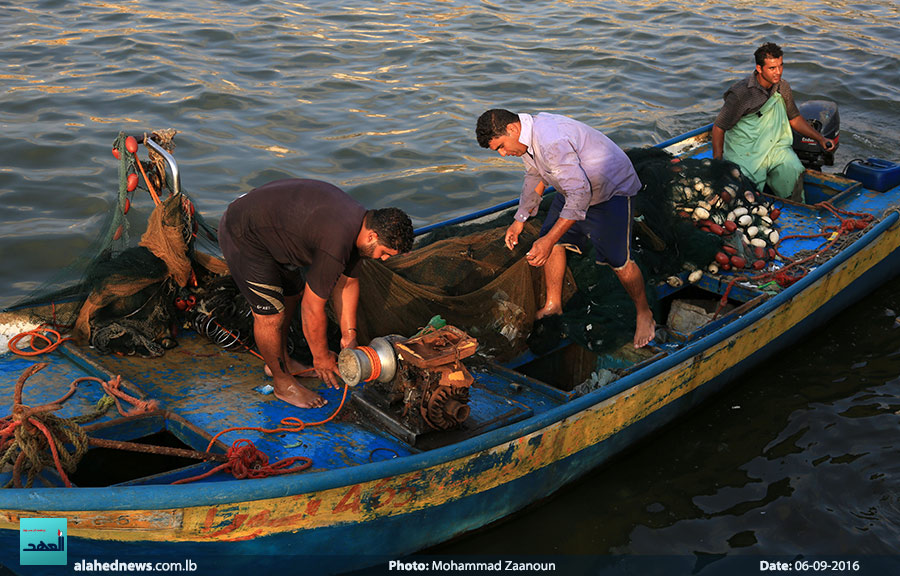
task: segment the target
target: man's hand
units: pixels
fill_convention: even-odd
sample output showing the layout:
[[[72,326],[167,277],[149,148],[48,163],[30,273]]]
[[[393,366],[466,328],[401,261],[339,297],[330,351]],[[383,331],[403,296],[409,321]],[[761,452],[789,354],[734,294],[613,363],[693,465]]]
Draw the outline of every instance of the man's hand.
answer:
[[[355,329],[348,330],[350,331],[345,331],[341,339],[341,349],[348,348],[354,348],[358,346],[357,337],[357,333]]]
[[[531,266],[540,267],[544,265],[549,257],[553,248],[554,243],[545,236],[536,240],[526,255],[526,260]]]
[[[507,229],[505,237],[505,245],[509,250],[513,250],[518,243],[519,236],[524,228],[524,222],[516,220]]]
[[[341,380],[337,364],[337,355],[333,352],[329,350],[324,356],[314,357],[314,369],[321,380],[333,388],[341,388]]]
[[[832,151],[837,147],[833,139],[825,138],[823,137],[821,144],[822,148],[826,151]]]

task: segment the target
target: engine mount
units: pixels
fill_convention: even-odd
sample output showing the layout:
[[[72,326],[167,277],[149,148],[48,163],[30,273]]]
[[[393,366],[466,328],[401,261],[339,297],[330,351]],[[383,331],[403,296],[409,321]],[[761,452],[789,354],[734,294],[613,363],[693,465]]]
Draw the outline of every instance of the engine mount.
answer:
[[[361,382],[366,383],[354,398],[359,398],[363,405],[371,407],[379,418],[393,420],[390,427],[396,432],[398,427],[405,431],[402,435],[408,439],[433,430],[450,430],[458,427],[470,416],[469,389],[475,379],[461,361],[475,353],[478,341],[459,329],[448,325],[441,328],[407,339],[397,335],[375,338],[366,346],[341,350],[338,360],[338,367],[342,377],[348,385],[355,386]]]

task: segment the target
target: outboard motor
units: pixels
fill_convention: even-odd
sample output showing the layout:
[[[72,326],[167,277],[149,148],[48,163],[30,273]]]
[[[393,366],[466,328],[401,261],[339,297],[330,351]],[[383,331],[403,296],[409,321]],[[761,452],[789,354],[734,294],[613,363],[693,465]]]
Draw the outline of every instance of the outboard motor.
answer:
[[[825,137],[831,139],[835,142],[835,148],[830,151],[825,151],[812,139],[793,132],[793,149],[804,166],[809,169],[820,170],[823,165],[834,166],[834,154],[838,147],[838,141],[840,129],[840,122],[837,104],[831,101],[815,100],[798,105],[801,116],[815,129]]]

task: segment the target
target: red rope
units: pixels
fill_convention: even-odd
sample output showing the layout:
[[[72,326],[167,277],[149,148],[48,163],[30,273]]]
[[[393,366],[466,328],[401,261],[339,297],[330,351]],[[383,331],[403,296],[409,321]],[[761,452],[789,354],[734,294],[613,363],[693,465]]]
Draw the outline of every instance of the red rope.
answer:
[[[742,281],[752,281],[758,283],[774,279],[783,289],[803,278],[808,272],[799,267],[804,264],[815,259],[824,252],[832,248],[840,237],[866,228],[875,219],[872,214],[852,212],[837,208],[829,201],[824,201],[814,205],[830,212],[839,220],[840,224],[835,226],[825,226],[819,234],[803,234],[789,235],[781,238],[774,248],[777,255],[789,263],[775,271],[765,272],[759,274],[734,276],[730,281],[716,309],[713,319],[717,318],[728,301],[728,295],[735,283]],[[796,238],[809,239],[832,236],[828,242],[813,253],[799,260],[792,259],[781,254],[777,248],[784,240]]]
[[[124,416],[130,416],[153,411],[159,409],[159,403],[155,400],[144,400],[131,396],[121,389],[121,376],[117,375],[115,378],[105,382],[99,379],[94,379],[100,383],[104,391],[114,399],[119,413]],[[128,410],[123,410],[120,400],[126,401],[133,406]],[[91,377],[87,377],[78,380],[87,380],[92,379]]]
[[[287,458],[271,464],[268,463],[268,456],[256,448],[250,440],[240,439],[234,442],[227,452],[228,461],[200,475],[175,481],[171,484],[184,484],[204,479],[222,471],[229,471],[236,479],[251,478],[260,478],[295,473],[309,468],[313,462],[310,458],[300,456]],[[292,466],[298,462],[303,462],[297,466]]]
[[[53,436],[43,423],[34,418],[28,418],[28,421],[42,432],[46,438],[51,451],[56,469],[58,473],[65,483],[66,487],[72,487],[71,483],[62,466]]]

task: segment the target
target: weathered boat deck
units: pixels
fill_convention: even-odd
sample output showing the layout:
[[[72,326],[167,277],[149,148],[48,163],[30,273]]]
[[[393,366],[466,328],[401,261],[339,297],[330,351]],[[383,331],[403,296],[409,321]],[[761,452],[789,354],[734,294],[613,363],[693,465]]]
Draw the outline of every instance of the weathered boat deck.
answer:
[[[323,395],[329,403],[320,409],[298,410],[257,389],[267,383],[261,361],[246,352],[228,351],[191,332],[179,336],[179,346],[154,359],[99,354],[67,344],[64,352],[33,359],[5,354],[0,362],[0,394],[11,399],[16,379],[37,361],[48,362],[49,367],[33,375],[25,384],[24,403],[34,407],[62,398],[74,379],[91,376],[107,379],[120,374],[129,393],[159,402],[161,411],[148,415],[123,420],[114,408],[86,427],[92,437],[129,441],[166,430],[191,449],[204,451],[214,435],[231,427],[251,428],[229,432],[219,438],[212,452],[224,453],[233,441],[244,438],[253,442],[272,462],[297,455],[312,459],[311,471],[335,470],[394,458],[449,444],[544,413],[573,399],[574,393],[525,376],[522,367],[537,359],[527,354],[504,366],[479,361],[471,368],[476,381],[471,390],[471,415],[462,430],[431,435],[413,446],[386,430],[378,428],[347,399],[338,416],[323,425],[312,425],[328,419],[341,404],[343,389],[331,389],[315,379],[304,379],[302,383]],[[817,235],[824,226],[839,226],[840,220],[826,209],[811,204],[828,199],[837,209],[873,214],[878,219],[885,211],[894,210],[892,195],[864,190],[859,183],[839,176],[812,172],[807,174],[808,205],[775,200],[782,213],[777,223],[783,240],[778,250],[788,256],[820,248],[829,238],[790,238],[794,235]],[[638,352],[627,346],[600,359],[605,363],[629,371],[676,351],[690,341],[727,323],[767,298],[764,292],[752,287],[736,286],[728,294],[738,308],[692,334],[682,335]],[[68,417],[91,413],[104,393],[97,382],[84,382],[56,415]],[[148,476],[132,478],[121,484],[165,484],[210,470],[216,463],[181,463],[178,467]],[[730,275],[705,275],[699,286],[713,298],[724,294]],[[575,358],[559,353],[569,370],[586,361],[589,372],[597,366],[597,357]],[[682,289],[663,284],[657,287],[658,299],[671,297]],[[709,148],[701,145],[690,154],[700,158],[709,156]],[[298,431],[298,422],[282,423],[288,417],[301,419],[307,425]],[[230,480],[229,474],[218,474],[204,481]],[[270,434],[256,429],[295,428]],[[44,474],[54,484],[61,485],[54,472]],[[0,474],[0,481],[7,482],[9,472]]]

